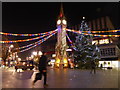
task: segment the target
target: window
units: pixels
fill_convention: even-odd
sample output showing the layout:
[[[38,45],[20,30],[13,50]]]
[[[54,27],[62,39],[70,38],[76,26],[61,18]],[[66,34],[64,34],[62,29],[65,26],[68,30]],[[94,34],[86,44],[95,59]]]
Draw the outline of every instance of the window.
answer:
[[[115,50],[115,48],[106,48],[104,49],[100,49],[101,56],[111,56],[116,55]]]

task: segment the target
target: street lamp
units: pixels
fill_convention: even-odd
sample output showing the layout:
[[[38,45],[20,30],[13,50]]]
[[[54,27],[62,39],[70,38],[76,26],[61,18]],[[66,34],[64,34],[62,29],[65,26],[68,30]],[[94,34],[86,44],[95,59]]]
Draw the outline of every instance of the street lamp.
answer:
[[[85,19],[85,17],[82,18]]]
[[[13,58],[13,50],[12,50],[14,46],[14,45],[11,44],[8,49],[9,55],[10,55],[9,58],[10,56],[12,60]],[[8,60],[8,65],[10,68],[10,58]]]
[[[38,55],[42,56],[40,55],[44,54],[40,51],[38,53]]]
[[[32,60],[34,57],[34,55],[31,55]]]
[[[21,58],[18,58],[18,61],[21,61]]]
[[[35,56],[37,56],[37,52],[34,51],[33,54]]]
[[[56,56],[56,54],[52,54],[52,57],[55,58]]]
[[[14,46],[15,45],[10,45],[10,48],[13,48]]]

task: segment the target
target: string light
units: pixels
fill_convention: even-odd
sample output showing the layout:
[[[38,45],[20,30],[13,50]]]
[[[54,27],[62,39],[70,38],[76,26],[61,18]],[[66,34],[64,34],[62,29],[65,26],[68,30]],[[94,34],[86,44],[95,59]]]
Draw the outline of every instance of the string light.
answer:
[[[38,41],[33,43],[26,46],[23,46],[15,49],[22,49],[28,47],[29,47],[40,42],[41,40]],[[56,31],[52,33],[50,34],[52,34],[56,32]],[[47,36],[50,35],[49,33]],[[44,39],[46,39],[45,37]]]
[[[99,30],[95,31],[96,30],[90,32],[94,33],[99,33],[112,32],[120,32],[120,29],[116,30],[114,30],[102,31],[104,30],[100,31]],[[70,29],[66,29],[69,30],[76,31],[78,30]],[[85,32],[89,32],[87,31],[82,31]]]
[[[70,41],[70,46],[75,50],[77,50],[75,46],[74,47],[73,43],[68,35],[68,34],[65,35],[67,36],[69,43]]]
[[[108,31],[90,31],[93,33],[99,33],[112,32],[119,32],[120,30],[110,30]],[[71,29],[66,29],[66,30],[71,31],[75,32],[73,31],[79,32],[76,30]],[[89,31],[82,31],[87,33]]]
[[[55,32],[53,33],[47,37],[41,40],[40,41],[40,42],[26,49],[20,51],[20,52],[24,52],[35,47],[39,45],[51,37],[57,33]]]
[[[5,35],[14,36],[38,36],[50,33],[50,32],[57,31],[57,29],[49,32],[40,33],[36,34],[18,34],[8,33],[0,32],[1,35]]]
[[[120,35],[105,35],[97,34],[91,33],[93,34],[88,34],[88,32],[89,31],[84,31],[82,32],[87,32],[87,33],[82,33],[79,31],[69,29],[65,29],[68,31],[81,34],[88,35],[99,36],[100,37],[120,37]],[[120,31],[118,30],[117,30],[115,31]]]
[[[40,36],[34,38],[22,40],[18,40],[8,41],[0,41],[0,43],[10,43],[23,42],[30,41],[39,39],[44,37],[50,34],[51,33],[55,32],[56,30],[52,31],[48,32],[50,33],[46,33],[46,35]]]

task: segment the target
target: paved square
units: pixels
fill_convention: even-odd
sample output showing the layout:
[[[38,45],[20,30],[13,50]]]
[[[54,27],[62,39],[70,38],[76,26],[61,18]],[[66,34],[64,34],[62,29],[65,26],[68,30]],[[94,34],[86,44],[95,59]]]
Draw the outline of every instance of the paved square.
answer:
[[[62,69],[64,70],[58,69],[54,69],[48,68],[48,76],[47,83],[49,84],[48,88],[118,88],[118,83],[119,85],[118,79],[119,81],[118,74],[119,76],[118,71],[117,69],[105,70],[97,70],[96,74],[90,74],[90,70],[73,69]],[[9,69],[3,69],[2,74],[3,78],[2,83],[2,88],[32,88],[32,82],[34,78],[36,71],[30,71],[30,70],[22,72],[15,72],[15,70]],[[43,88],[43,77],[42,80],[37,81],[35,85],[35,88]]]

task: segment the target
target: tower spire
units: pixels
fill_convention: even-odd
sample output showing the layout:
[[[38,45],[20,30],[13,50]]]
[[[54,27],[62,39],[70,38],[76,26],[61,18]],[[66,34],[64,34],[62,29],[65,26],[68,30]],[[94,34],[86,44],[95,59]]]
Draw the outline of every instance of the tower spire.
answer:
[[[63,5],[61,2],[60,14],[60,17],[64,17]]]
[[[66,50],[67,48],[66,34],[66,30],[65,30],[67,26],[67,22],[65,18],[63,10],[63,6],[61,2],[60,15],[58,17],[57,24],[58,34],[57,32],[57,37],[56,52],[56,57],[55,66],[58,67],[62,68],[63,67],[68,67],[68,60],[66,59],[68,59]]]

